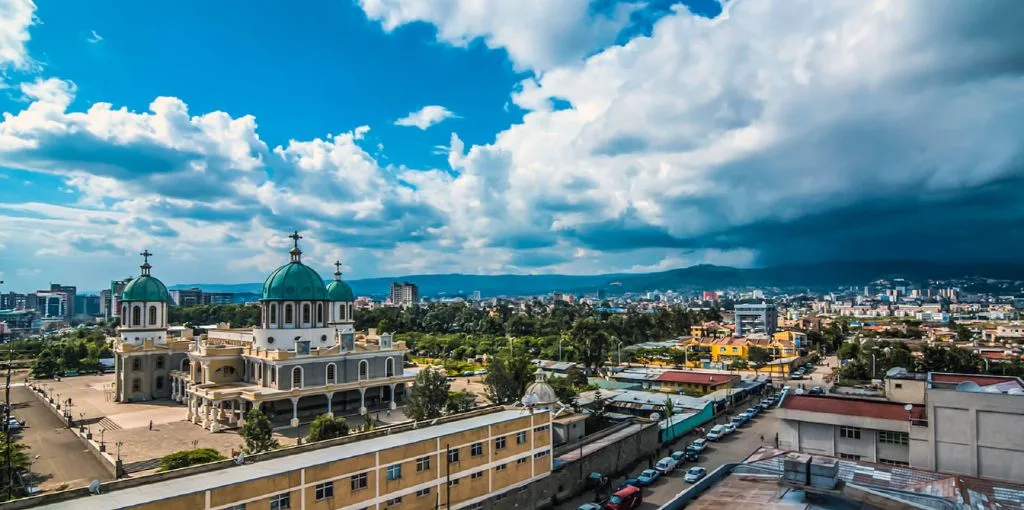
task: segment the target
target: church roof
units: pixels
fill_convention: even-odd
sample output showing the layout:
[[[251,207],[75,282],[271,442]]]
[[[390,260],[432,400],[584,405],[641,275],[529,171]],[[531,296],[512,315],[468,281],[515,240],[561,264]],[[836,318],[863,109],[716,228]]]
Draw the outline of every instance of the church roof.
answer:
[[[349,285],[343,281],[339,280],[335,280],[328,283],[326,288],[328,301],[354,301],[354,295]]]
[[[261,296],[261,301],[276,300],[317,300],[322,301],[327,300],[327,292],[323,280],[316,271],[301,262],[301,251],[298,247],[298,240],[302,237],[296,232],[290,236],[294,242],[293,248],[290,252],[291,258],[290,262],[281,266],[269,275],[264,284]]]
[[[157,278],[147,275],[142,275],[133,279],[124,289],[121,296],[120,301],[124,302],[129,301],[170,301],[170,296],[165,285]]]

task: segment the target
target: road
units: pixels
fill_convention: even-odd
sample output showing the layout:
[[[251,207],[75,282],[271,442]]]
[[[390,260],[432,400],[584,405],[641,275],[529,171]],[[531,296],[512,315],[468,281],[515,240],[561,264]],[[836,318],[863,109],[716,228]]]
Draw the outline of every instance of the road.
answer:
[[[761,414],[721,441],[711,443],[701,455],[699,461],[686,463],[668,476],[662,477],[652,485],[644,489],[644,503],[640,506],[641,510],[652,510],[660,507],[690,485],[682,479],[686,470],[694,466],[704,467],[710,472],[725,463],[741,461],[747,457],[762,444],[761,436],[766,444],[773,445],[777,431],[777,419],[773,415],[774,411],[770,410]],[[575,509],[584,503],[593,501],[593,492],[587,492],[559,505],[558,509]],[[671,448],[662,448],[661,456],[667,455],[670,451],[681,450],[698,436],[694,434],[689,434],[673,444]],[[612,487],[617,487],[626,477],[620,476],[612,479]],[[634,476],[647,466],[640,464],[630,476]],[[739,412],[747,406],[740,405],[735,412]],[[719,418],[720,423],[732,415]]]
[[[10,390],[13,415],[20,420],[26,421],[26,428],[22,430],[19,440],[28,447],[27,453],[30,458],[39,458],[31,465],[36,481],[44,490],[67,484],[71,487],[85,486],[95,479],[106,481],[112,478],[101,462],[92,455],[81,441],[63,425],[62,421],[24,386],[12,386]]]

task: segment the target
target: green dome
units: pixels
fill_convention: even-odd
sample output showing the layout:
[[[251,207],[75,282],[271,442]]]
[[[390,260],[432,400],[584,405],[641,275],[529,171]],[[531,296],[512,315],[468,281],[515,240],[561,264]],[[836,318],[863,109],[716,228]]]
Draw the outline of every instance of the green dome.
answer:
[[[348,284],[340,280],[334,280],[329,282],[326,288],[329,301],[342,301],[349,302],[354,301],[354,296],[353,292]]]
[[[148,275],[142,275],[135,278],[125,287],[120,299],[122,301],[140,301],[161,302],[172,301],[166,287],[159,279]]]
[[[264,284],[260,300],[328,300],[327,293],[322,279],[315,270],[296,260],[280,267],[269,275]]]

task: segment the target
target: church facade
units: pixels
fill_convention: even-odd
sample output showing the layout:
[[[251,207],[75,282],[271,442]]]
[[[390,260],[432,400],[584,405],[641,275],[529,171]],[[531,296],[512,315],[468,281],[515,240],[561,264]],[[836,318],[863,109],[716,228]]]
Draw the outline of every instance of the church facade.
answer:
[[[336,410],[357,410],[363,415],[371,405],[395,406],[415,376],[403,374],[404,344],[393,341],[390,334],[358,333],[354,330],[354,298],[350,288],[341,278],[340,263],[336,263],[335,278],[326,285],[314,269],[302,263],[298,242],[301,237],[295,232],[289,261],[271,273],[263,285],[260,301],[261,321],[255,328],[235,328],[223,324],[195,337],[188,328],[177,334],[167,328],[167,289],[150,274],[147,251],[141,274],[126,287],[120,303],[123,322],[114,341],[117,401],[133,401],[168,398],[188,406],[188,420],[212,431],[243,425],[245,412],[257,407],[272,417],[290,417],[290,423],[297,427],[300,415],[332,413]]]

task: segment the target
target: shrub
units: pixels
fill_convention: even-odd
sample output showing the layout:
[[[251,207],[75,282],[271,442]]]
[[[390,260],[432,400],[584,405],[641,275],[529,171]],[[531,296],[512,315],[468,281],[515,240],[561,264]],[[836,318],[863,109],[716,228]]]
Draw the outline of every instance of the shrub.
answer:
[[[161,460],[158,471],[165,471],[223,460],[227,459],[217,451],[211,448],[200,448],[192,450],[186,450],[175,452],[165,456]]]

